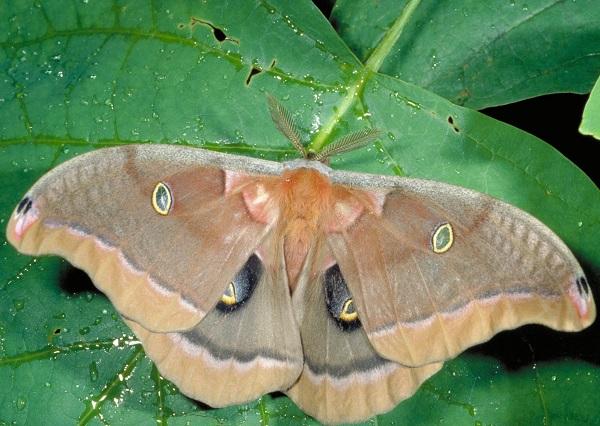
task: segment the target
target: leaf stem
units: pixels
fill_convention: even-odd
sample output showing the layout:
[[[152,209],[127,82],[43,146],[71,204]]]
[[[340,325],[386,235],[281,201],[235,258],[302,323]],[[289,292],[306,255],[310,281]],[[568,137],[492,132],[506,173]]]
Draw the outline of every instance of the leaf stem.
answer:
[[[110,397],[116,398],[117,391],[122,388],[126,379],[131,376],[134,369],[143,358],[145,354],[141,345],[133,350],[131,355],[125,362],[122,368],[104,388],[99,394],[86,401],[86,407],[79,417],[78,426],[83,426],[89,423],[92,419],[100,414],[100,410],[106,401],[111,399]]]
[[[395,45],[414,12],[422,0],[409,0],[400,15],[385,34],[381,41],[376,47],[366,61],[365,66],[373,72],[378,72],[383,62],[389,54],[394,45]]]
[[[421,0],[409,0],[400,15],[386,33],[381,41],[376,47],[357,76],[354,82],[347,87],[347,91],[341,102],[327,123],[322,127],[308,147],[308,151],[317,152],[321,151],[326,144],[334,129],[341,118],[355,102],[365,85],[372,75],[376,73],[398,39]]]
[[[340,119],[354,103],[356,98],[369,77],[368,69],[364,68],[360,73],[355,83],[349,86],[346,94],[330,119],[321,129],[308,147],[308,151],[319,152],[326,143]]]
[[[157,408],[156,415],[156,424],[159,425],[166,426],[168,416],[166,411],[165,400],[165,393],[164,384],[165,380],[161,376],[155,364],[152,365],[151,376],[152,380],[155,382],[156,396],[157,396],[156,401]]]
[[[0,366],[9,365],[16,367],[28,362],[46,359],[53,359],[62,354],[80,351],[102,349],[106,350],[115,347],[123,347],[130,342],[122,339],[111,339],[109,340],[105,340],[90,342],[77,342],[64,346],[48,345],[41,349],[35,351],[23,352],[12,356],[0,357]]]

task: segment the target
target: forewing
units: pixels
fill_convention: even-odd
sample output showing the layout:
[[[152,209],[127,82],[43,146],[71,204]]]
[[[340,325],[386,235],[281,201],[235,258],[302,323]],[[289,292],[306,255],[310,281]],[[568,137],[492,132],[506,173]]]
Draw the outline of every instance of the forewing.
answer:
[[[11,217],[7,230],[8,240],[22,252],[29,254],[58,254],[88,273],[97,287],[107,295],[120,313],[151,330],[158,331],[186,330],[195,325],[218,301],[230,280],[254,251],[269,230],[269,225],[255,221],[247,211],[241,194],[237,192],[226,193],[225,169],[227,157],[201,150],[164,145],[131,145],[123,147],[99,150],[76,158],[52,170],[32,187]]]
[[[304,354],[304,367],[298,381],[286,392],[302,410],[324,423],[358,422],[391,409],[399,402],[411,396],[425,380],[440,369],[442,364],[437,363],[415,368],[406,367],[383,358],[373,349],[361,325],[360,319],[354,315],[351,303],[352,296],[348,291],[343,277],[337,265],[333,265],[325,271],[315,271],[310,274],[305,273],[294,293],[294,307],[300,320],[300,330]]]
[[[329,243],[355,299],[359,316],[372,344],[381,355],[411,367],[451,358],[470,346],[490,339],[497,332],[529,323],[540,323],[559,330],[576,331],[588,326],[595,319],[595,305],[588,285],[580,266],[563,242],[539,221],[521,210],[482,194],[440,183],[409,179],[396,181],[396,188],[388,188],[381,214],[364,214],[346,232],[329,234]]]
[[[261,259],[254,253],[231,281],[231,285],[214,309],[197,325],[189,331],[178,333],[157,333],[149,331],[133,321],[126,321],[142,342],[146,353],[156,364],[161,374],[176,384],[184,394],[215,407],[247,402],[255,399],[266,393],[289,388],[296,380],[302,368],[302,351],[298,326],[294,317],[282,255],[278,255],[276,264]],[[261,253],[272,254],[272,249],[262,248]]]

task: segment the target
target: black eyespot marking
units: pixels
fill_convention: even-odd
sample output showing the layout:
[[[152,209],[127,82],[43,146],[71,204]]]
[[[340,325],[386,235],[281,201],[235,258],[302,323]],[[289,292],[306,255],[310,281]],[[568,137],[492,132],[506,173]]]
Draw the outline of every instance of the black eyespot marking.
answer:
[[[29,197],[25,196],[19,203],[17,207],[16,213],[19,214],[25,214],[31,209],[32,205],[32,201]]]
[[[353,300],[352,296],[349,291],[340,269],[337,264],[328,269],[325,273],[324,279],[325,289],[325,299],[328,310],[331,316],[342,330],[347,331],[353,331],[361,325]]]
[[[242,306],[251,296],[263,272],[263,267],[259,258],[253,254],[244,265],[229,284],[216,307],[220,311],[224,313],[228,313],[236,310]]]
[[[585,297],[589,296],[590,292],[590,288],[586,278],[585,276],[580,276],[576,281],[577,289],[581,296],[585,296]]]

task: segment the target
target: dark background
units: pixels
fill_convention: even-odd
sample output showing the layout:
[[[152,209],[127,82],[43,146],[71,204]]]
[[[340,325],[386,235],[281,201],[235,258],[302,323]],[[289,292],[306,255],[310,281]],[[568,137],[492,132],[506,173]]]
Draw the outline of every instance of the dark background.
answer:
[[[580,168],[598,185],[600,181],[600,172],[598,162],[600,158],[600,141],[588,136],[581,135],[578,131],[585,104],[589,95],[565,94],[552,94],[538,97],[499,107],[487,108],[481,112],[526,131],[540,138],[553,146]]]

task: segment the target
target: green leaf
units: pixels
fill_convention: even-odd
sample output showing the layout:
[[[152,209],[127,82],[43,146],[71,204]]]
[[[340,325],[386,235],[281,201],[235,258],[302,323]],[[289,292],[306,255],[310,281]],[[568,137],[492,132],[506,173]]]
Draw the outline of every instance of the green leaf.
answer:
[[[265,92],[273,95],[290,111],[304,138],[323,145],[339,137],[369,127],[383,130],[383,137],[369,147],[334,158],[332,167],[384,174],[401,174],[455,183],[495,195],[531,212],[557,232],[591,271],[600,271],[600,194],[595,186],[579,169],[539,139],[469,109],[461,108],[430,92],[363,67],[318,10],[307,0],[223,2],[107,2],[52,0],[37,3],[23,0],[0,7],[0,181],[5,189],[0,194],[0,223],[4,225],[23,193],[46,171],[79,153],[109,145],[132,143],[178,143],[280,160],[295,157],[295,150],[279,133],[270,119]],[[0,249],[0,424],[212,424],[217,423],[316,424],[284,396],[268,396],[241,406],[213,410],[184,397],[156,371],[108,301],[94,290],[86,277],[55,257],[35,258],[19,255],[5,241]],[[454,360],[422,387],[417,395],[374,421],[413,424],[502,424],[595,423],[600,377],[596,354],[585,345],[598,339],[598,328],[574,336],[553,332],[511,332],[507,346],[512,357],[505,359],[492,343]],[[404,28],[413,26],[418,9]]]
[[[562,92],[588,93],[600,71],[600,10],[596,0],[494,0],[490,1],[472,0],[452,1],[422,0],[403,37],[395,45],[392,53],[383,64],[381,71],[430,90],[456,103],[477,109],[509,103],[543,94]],[[332,20],[340,35],[361,60],[366,60],[392,26],[408,1],[389,0],[371,1],[338,0],[332,12]]]
[[[600,139],[600,77],[596,82],[584,109],[582,121],[578,131],[583,134],[592,136],[597,139]]]

